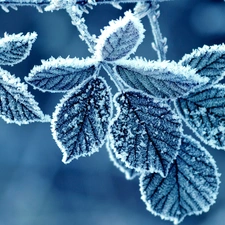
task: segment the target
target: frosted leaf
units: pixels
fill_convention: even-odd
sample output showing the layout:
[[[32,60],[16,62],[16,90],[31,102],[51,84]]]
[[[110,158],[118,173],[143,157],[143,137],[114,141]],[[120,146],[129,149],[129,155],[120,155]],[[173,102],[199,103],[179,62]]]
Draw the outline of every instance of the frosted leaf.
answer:
[[[11,66],[20,62],[24,60],[30,53],[30,51],[32,47],[32,45],[36,39],[37,35],[34,31],[33,33],[27,33],[26,35],[18,34],[9,35],[5,33],[4,38],[0,38],[0,65],[11,65]]]
[[[111,125],[110,136],[109,136],[112,147],[116,153],[116,157],[121,159],[125,163],[127,167],[134,169],[139,172],[155,172],[160,173],[161,176],[165,177],[172,162],[176,157],[180,142],[181,134],[182,130],[181,126],[181,122],[178,117],[171,110],[168,105],[160,103],[141,92],[128,91],[116,95],[114,102],[118,112]]]
[[[162,61],[163,62],[153,61],[146,61],[142,59],[136,59],[132,60],[124,60],[118,63],[115,69],[121,79],[128,85],[133,88],[141,90],[148,94],[158,98],[176,98],[185,95],[195,88],[195,87],[205,83],[209,80],[206,78],[202,78],[196,74],[194,70],[188,67],[184,67],[174,62]]]
[[[35,66],[31,71],[28,77],[25,78],[26,81],[34,87],[42,91],[57,92],[64,92],[74,88],[79,85],[84,81],[94,75],[96,70],[96,60],[88,58],[81,60],[74,58],[68,58],[64,59],[60,57],[56,59],[52,58],[46,61],[42,61],[42,66]]]
[[[134,53],[139,45],[142,41],[144,37],[144,29],[139,19],[134,16],[130,11],[126,11],[124,17],[119,19],[115,21],[111,21],[109,26],[105,27],[101,34],[97,40],[97,43],[95,49],[96,50],[95,54],[96,58],[101,61],[105,60],[110,62],[129,57],[130,54]]]
[[[221,149],[225,149],[225,86],[217,84],[214,87],[207,89],[194,93],[189,94],[186,98],[181,98],[177,99],[176,104],[176,108],[181,117],[186,123],[196,134],[202,141],[214,148]]]
[[[38,103],[34,99],[33,95],[28,92],[27,87],[24,83],[21,83],[19,78],[16,78],[8,72],[0,68],[0,116],[8,123],[15,123],[19,125],[38,121],[41,122],[50,122],[50,117],[43,114],[41,110],[38,106]]]
[[[62,162],[68,163],[75,159],[77,159],[82,156],[90,155],[97,151],[104,143],[108,129],[109,121],[111,117],[111,99],[109,87],[102,78],[92,78],[80,87],[70,90],[56,107],[56,109],[53,115],[53,119],[51,124],[53,137],[63,154]]]
[[[195,50],[190,54],[186,54],[180,61],[179,63],[184,66],[188,65],[196,69],[196,73],[204,77],[208,77],[209,79],[209,83],[208,81],[207,86],[220,81],[224,76],[225,68],[225,46],[223,43],[222,45],[204,46]]]
[[[142,199],[145,203],[148,210],[154,214],[159,216],[163,219],[173,221],[175,225],[179,223],[188,215],[198,215],[209,210],[210,206],[215,203],[217,196],[220,182],[218,170],[214,160],[210,154],[200,144],[200,143],[190,137],[185,135],[182,139],[179,153],[176,159],[173,163],[166,178],[162,178],[159,174],[143,174],[140,178],[140,188]]]
[[[109,155],[110,160],[113,162],[114,166],[118,168],[122,173],[124,173],[127,180],[131,180],[135,178],[135,177],[140,175],[140,173],[139,173],[134,169],[128,168],[125,164],[125,163],[120,160],[122,159],[117,158],[115,153],[111,147],[109,142],[107,142],[107,148]]]

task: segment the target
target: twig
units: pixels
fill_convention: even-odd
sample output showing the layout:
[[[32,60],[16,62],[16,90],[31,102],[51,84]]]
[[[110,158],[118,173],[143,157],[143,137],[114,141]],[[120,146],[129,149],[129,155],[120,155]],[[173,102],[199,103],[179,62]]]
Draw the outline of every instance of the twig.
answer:
[[[154,41],[152,44],[153,49],[156,51],[158,56],[159,60],[166,60],[166,55],[168,47],[167,44],[167,40],[165,37],[163,38],[161,33],[158,21],[158,17],[160,16],[160,11],[158,11],[159,5],[155,3],[157,2],[151,1],[153,2],[147,3],[144,4],[150,4],[149,6],[149,10],[147,15],[151,26],[154,39]]]

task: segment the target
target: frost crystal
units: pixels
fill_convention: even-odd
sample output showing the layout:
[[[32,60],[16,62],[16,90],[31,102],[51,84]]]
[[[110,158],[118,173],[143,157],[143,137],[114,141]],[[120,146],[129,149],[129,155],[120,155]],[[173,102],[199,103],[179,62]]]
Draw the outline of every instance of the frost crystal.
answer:
[[[19,125],[37,121],[44,122],[50,122],[50,117],[44,115],[39,107],[37,102],[35,101],[33,96],[29,93],[27,89],[27,85],[21,83],[19,78],[16,78],[8,72],[0,68],[0,115],[6,122],[11,123],[15,123]]]
[[[165,177],[173,160],[176,158],[180,144],[181,132],[181,124],[178,118],[167,105],[156,101],[148,96],[140,92],[127,91],[117,95],[114,101],[118,112],[111,125],[110,136],[111,145],[116,154],[116,157],[120,158],[125,163],[127,167],[137,170],[139,172],[155,172],[160,173],[161,176]]]
[[[33,33],[27,33],[26,35],[18,34],[9,35],[5,33],[5,37],[0,39],[0,65],[10,65],[12,66],[24,60],[30,53],[30,52],[32,45],[36,39],[37,35],[34,31]]]
[[[109,62],[113,62],[122,58],[127,58],[130,54],[134,53],[139,45],[142,41],[144,37],[144,30],[143,26],[139,20],[129,11],[127,11],[124,17],[120,19],[115,21],[111,21],[109,26],[105,27],[97,41],[96,48],[95,46],[96,51],[95,54],[96,58],[100,61],[104,60]]]
[[[122,159],[117,158],[115,153],[110,145],[109,141],[108,143],[107,141],[107,149],[109,153],[109,157],[112,162],[113,162],[114,166],[116,166],[120,171],[124,173],[127,180],[131,180],[140,175],[140,173],[139,173],[134,169],[130,169],[132,168],[127,167],[125,163],[120,160]]]
[[[196,74],[194,70],[188,67],[184,67],[174,62],[170,62],[164,61],[160,62],[152,61],[148,61],[140,59],[136,59],[132,60],[124,60],[119,62],[116,67],[116,71],[122,80],[128,85],[133,88],[141,90],[152,96],[159,98],[176,98],[180,96],[188,94],[192,90],[196,87],[200,85],[205,84],[208,80],[207,78],[203,78]]]
[[[218,194],[219,182],[219,175],[216,164],[212,157],[200,144],[200,143],[188,136],[184,136],[182,139],[179,153],[176,159],[173,163],[166,178],[162,178],[159,174],[143,174],[140,178],[140,188],[142,199],[145,203],[147,207],[147,210],[151,211],[154,215],[158,215],[163,219],[172,221],[176,224],[180,223],[186,215],[200,214],[208,211],[210,206],[215,203],[216,198]]]
[[[56,59],[52,58],[46,61],[42,61],[42,66],[35,66],[31,71],[28,77],[24,79],[35,88],[37,88],[42,91],[57,92],[64,92],[74,88],[95,74],[96,68],[96,64],[97,64],[96,60],[88,58],[81,60],[74,58],[68,58],[64,59],[60,57]]]
[[[62,161],[65,163],[70,163],[73,159],[77,159],[82,156],[90,155],[97,151],[102,145],[108,132],[108,127],[111,116],[111,103],[110,98],[111,98],[109,89],[105,81],[101,78],[92,78],[80,87],[71,90],[61,101],[56,107],[54,114],[53,112],[52,129],[53,137],[63,153],[63,157]]]
[[[225,149],[225,120],[224,122],[225,116],[225,86],[217,84],[212,88],[207,89],[197,92],[189,94],[186,98],[179,98],[176,102],[176,108],[179,113],[186,123],[198,136],[205,143],[210,145],[215,148],[221,149]]]
[[[184,66],[188,65],[195,69],[198,74],[204,77],[208,77],[209,78],[209,82],[207,83],[207,87],[208,86],[219,81],[220,80],[224,77],[225,67],[225,46],[223,43],[222,45],[206,46],[197,49],[192,52],[191,54],[187,54],[183,57],[179,63]]]

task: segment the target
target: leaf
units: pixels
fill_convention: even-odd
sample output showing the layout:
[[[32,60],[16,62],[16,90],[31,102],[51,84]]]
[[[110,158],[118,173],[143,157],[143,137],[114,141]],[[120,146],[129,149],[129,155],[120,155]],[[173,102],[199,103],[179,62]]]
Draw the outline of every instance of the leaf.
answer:
[[[143,41],[144,35],[144,29],[142,24],[139,19],[134,16],[130,11],[126,11],[124,17],[119,19],[115,21],[111,21],[109,26],[105,27],[101,34],[97,40],[97,43],[95,49],[95,57],[101,61],[106,60],[104,61],[113,62],[122,58],[127,58],[130,54],[134,53],[139,45]]]
[[[64,59],[60,57],[56,59],[52,58],[46,61],[42,61],[42,66],[35,66],[31,71],[28,77],[25,78],[26,81],[34,87],[42,91],[57,92],[64,92],[69,90],[81,84],[81,83],[94,75],[96,71],[96,60],[88,58],[81,60],[74,58],[73,59],[69,58]]]
[[[225,67],[225,46],[223,43],[222,45],[204,46],[195,50],[190,54],[186,54],[180,61],[179,64],[186,66],[188,65],[196,69],[196,74],[197,72],[200,76],[209,78],[209,80],[206,87],[207,87],[212,84],[219,82],[224,77]]]
[[[43,114],[41,110],[38,106],[38,103],[34,99],[33,95],[30,94],[27,89],[27,85],[21,83],[19,78],[16,78],[8,72],[0,68],[0,116],[8,123],[15,123],[19,125],[38,121],[41,122],[50,122],[50,117]]]
[[[110,160],[113,162],[114,166],[118,168],[122,173],[124,173],[127,180],[131,180],[135,178],[135,177],[140,175],[140,173],[139,173],[134,169],[128,168],[125,164],[125,163],[120,160],[122,159],[117,158],[115,153],[111,147],[109,142],[107,142],[107,148],[109,155]]]
[[[157,101],[141,92],[127,91],[116,95],[114,102],[118,112],[111,125],[110,136],[109,136],[112,148],[114,149],[117,158],[120,158],[122,162],[124,162],[126,166],[139,172],[157,172],[163,177],[167,175],[170,165],[177,155],[182,131],[181,122],[178,117],[171,110],[167,105]]]
[[[225,149],[225,86],[217,84],[210,88],[194,93],[189,94],[189,96],[185,98],[181,98],[177,99],[176,104],[176,108],[181,117],[185,122],[195,133],[203,142],[213,147],[219,149]]]
[[[57,106],[55,111],[53,114],[53,119],[51,124],[53,137],[63,154],[62,162],[68,163],[75,159],[77,159],[82,156],[90,155],[97,151],[104,143],[106,135],[108,132],[109,121],[111,117],[111,96],[109,88],[103,78],[91,78],[90,80],[78,88],[73,89],[65,95]]]
[[[194,70],[188,67],[184,67],[174,62],[162,61],[163,62],[153,61],[146,61],[142,59],[136,59],[132,60],[123,60],[114,68],[123,82],[133,88],[141,90],[148,94],[157,98],[168,98],[170,99],[179,97],[187,94],[197,86],[204,84],[209,80],[206,78],[202,78],[196,74]]]
[[[37,37],[37,35],[34,31],[33,33],[27,33],[26,35],[18,34],[9,35],[5,33],[3,38],[0,39],[0,65],[10,65],[12,66],[24,60],[29,54],[33,44]]]
[[[163,219],[173,221],[175,225],[179,223],[188,215],[198,215],[209,210],[209,207],[214,204],[218,193],[219,183],[220,185],[218,169],[212,157],[201,144],[189,136],[185,135],[182,139],[179,153],[176,159],[173,163],[166,178],[162,178],[159,174],[143,174],[140,178],[140,188],[142,199],[145,203],[148,210],[154,214],[159,216]]]

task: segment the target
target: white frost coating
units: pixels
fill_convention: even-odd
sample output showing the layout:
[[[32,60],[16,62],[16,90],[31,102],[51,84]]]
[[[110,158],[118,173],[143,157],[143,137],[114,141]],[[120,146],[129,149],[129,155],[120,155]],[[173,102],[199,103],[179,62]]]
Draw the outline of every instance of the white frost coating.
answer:
[[[93,65],[97,66],[99,62],[93,57],[91,58],[80,59],[78,58],[69,58],[71,57],[64,58],[60,57],[56,58],[52,57],[47,60],[41,60],[42,65],[38,66],[34,66],[34,67],[31,71],[27,79],[28,79],[33,76],[37,73],[41,72],[44,70],[48,70],[52,68],[65,67],[69,67],[81,69],[88,66]],[[59,71],[58,71],[59,73],[61,72]]]
[[[218,45],[208,46],[205,45],[201,48],[200,48],[193,50],[191,54],[185,54],[181,60],[180,59],[179,64],[184,66],[189,65],[193,68],[195,68],[197,73],[198,73],[202,76],[209,77],[210,79],[207,85],[210,85],[214,83],[218,83],[222,78],[223,80],[225,69],[225,44],[220,44],[222,45]]]
[[[173,61],[172,62],[166,61],[147,61],[146,59],[136,58],[132,60],[120,60],[115,68],[115,72],[119,75],[120,79],[127,85],[133,88],[144,91],[144,92],[157,98],[168,98],[172,99],[177,98],[181,96],[186,95],[195,88],[208,82],[208,78],[199,76],[194,69],[189,66],[183,67],[185,66],[180,65]]]
[[[121,172],[125,174],[125,178],[128,180],[131,180],[140,175],[140,173],[126,166],[124,162],[123,162],[118,158],[116,158],[116,155],[114,151],[113,150],[113,146],[110,145],[113,143],[110,143],[110,138],[106,138],[108,139],[106,143],[106,148],[108,151],[110,160],[113,162],[114,166],[118,168]]]
[[[175,224],[182,222],[185,216],[198,215],[209,210],[210,206],[215,203],[217,196],[220,182],[218,169],[214,160],[207,150],[201,146],[201,144],[188,135],[184,135],[177,159],[174,162],[171,167],[170,172],[166,178],[162,178],[157,174],[143,174],[140,178],[140,191],[142,196],[141,199],[145,202],[147,210],[149,210],[153,215],[159,216],[163,219],[172,221]]]
[[[201,141],[207,144],[216,149],[225,150],[225,123],[223,119],[225,115],[225,86],[221,84],[217,84],[212,87],[192,94],[191,94],[185,98],[178,99],[175,103],[175,107],[178,114],[184,121],[188,127],[192,130]]]
[[[97,68],[99,63],[93,58],[80,59],[76,58],[68,58],[70,57],[64,58],[60,57],[56,59],[52,57],[48,60],[42,60],[42,65],[38,66],[34,66],[34,67],[29,74],[28,77],[25,77],[25,81],[32,85],[33,87],[38,89],[44,92],[46,91],[54,93],[55,92],[65,92],[72,89],[80,84],[87,79],[94,75],[98,72]]]
[[[210,46],[204,45],[203,47],[196,49],[193,50],[191,54],[185,54],[182,58],[179,63],[182,64],[182,63],[187,61],[187,62],[194,58],[196,58],[201,57],[201,56],[206,54],[207,53],[213,53],[222,54],[220,55],[225,54],[225,45],[223,44],[219,45],[214,45]],[[202,64],[198,65],[201,66],[201,65]]]
[[[113,49],[107,49],[112,52],[110,53],[116,53],[118,50],[118,52],[122,49],[127,47],[128,49],[125,54],[126,55],[118,55],[118,59],[110,59],[110,55],[108,61],[114,61],[129,57],[130,54],[135,53],[135,52],[137,48],[142,42],[144,38],[144,34],[145,30],[142,24],[139,19],[134,16],[130,11],[126,11],[124,17],[117,20],[113,20],[109,22],[109,26],[104,27],[104,29],[99,37],[98,37],[96,46],[95,47],[95,55],[94,57],[101,61],[105,60],[105,58],[103,55],[104,49],[105,47],[110,48],[111,44],[107,46],[107,42],[110,41],[117,48]],[[123,37],[122,40],[124,41],[123,44],[119,44],[120,38],[121,37],[126,34],[126,30],[123,29],[130,23],[131,23],[133,28],[133,32],[137,32],[138,37],[132,41],[135,42],[130,46],[128,46]],[[129,36],[136,35],[134,33]]]
[[[58,10],[66,8],[66,3],[69,1],[67,0],[51,0],[50,4],[49,5],[45,7],[45,11],[49,11],[53,12],[54,10]]]
[[[0,39],[0,65],[10,65],[12,66],[24,60],[29,54],[33,44],[37,37],[37,35],[34,31],[33,33],[28,33],[25,35],[19,34],[15,34],[9,35],[5,32],[4,37]]]
[[[171,163],[176,157],[178,153],[177,151],[180,144],[180,138],[182,131],[182,127],[180,119],[176,119],[173,117],[173,113],[170,109],[167,104],[161,104],[161,102],[156,102],[146,94],[138,91],[128,91],[116,94],[114,97],[114,103],[117,109],[117,113],[110,123],[110,130],[108,138],[110,143],[110,147],[115,151],[116,158],[120,159],[128,168],[133,169],[140,173],[151,172],[159,173],[164,178],[167,174]],[[169,152],[165,152],[164,148],[167,148]]]
[[[188,79],[189,78],[195,80],[196,82],[203,83],[207,82],[209,79],[205,77],[201,77],[200,75],[196,74],[196,69],[194,69],[189,66],[184,66],[180,65],[174,61],[148,61],[144,58],[140,58],[136,57],[135,59],[131,60],[122,60],[117,63],[117,65],[120,65],[126,67],[132,67],[138,70],[142,70],[146,75],[149,72],[154,72],[154,75],[158,75],[160,78],[160,75],[164,72],[170,72],[175,75],[181,75]],[[177,79],[179,80],[179,76]],[[176,77],[173,78],[176,79]]]
[[[0,116],[8,123],[15,123],[19,125],[23,124],[27,124],[33,122],[50,122],[50,118],[48,115],[44,115],[40,108],[39,109],[38,104],[34,99],[33,95],[27,91],[27,84],[21,83],[20,79],[12,75],[8,72],[0,68]]]
[[[111,96],[109,87],[103,78],[91,78],[78,87],[71,90],[64,96],[56,107],[51,124],[51,128],[53,137],[63,154],[63,158],[62,160],[65,164],[70,163],[73,159],[77,159],[80,157],[89,156],[98,150],[104,143],[109,128],[108,125],[112,115]]]

